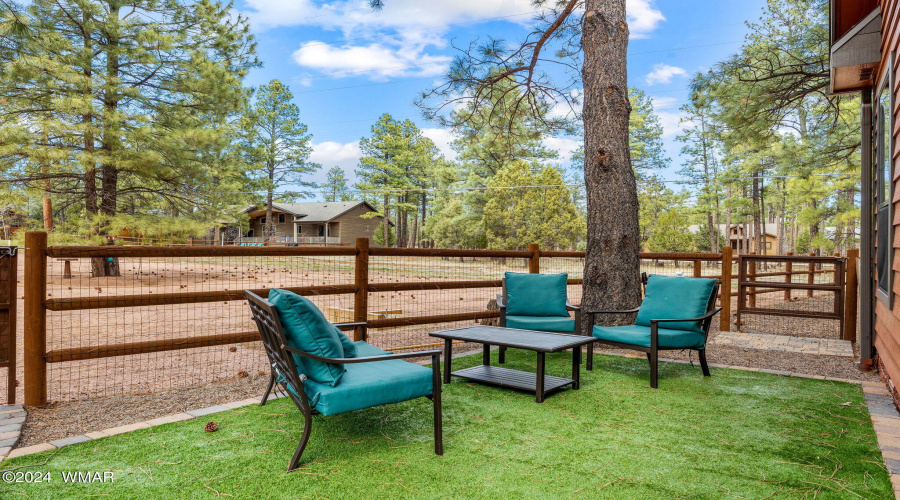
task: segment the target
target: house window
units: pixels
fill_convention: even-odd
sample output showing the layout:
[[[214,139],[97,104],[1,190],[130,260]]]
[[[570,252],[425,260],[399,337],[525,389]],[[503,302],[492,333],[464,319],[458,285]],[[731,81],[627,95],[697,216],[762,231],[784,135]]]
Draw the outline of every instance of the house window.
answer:
[[[285,214],[279,214],[278,221],[280,223],[284,223],[285,221]]]
[[[766,250],[771,250],[772,248],[772,242],[765,242],[765,246]]]
[[[875,110],[876,130],[875,152],[876,164],[876,204],[877,208],[876,231],[876,249],[877,296],[887,307],[892,307],[892,298],[891,285],[893,281],[892,260],[893,227],[891,210],[893,193],[892,133],[893,127],[892,99],[893,77],[893,54],[891,54],[882,80],[878,88]]]
[[[266,224],[266,217],[264,216],[260,218],[260,224]]]
[[[303,233],[302,232],[302,225],[298,224],[297,225],[297,234]]]

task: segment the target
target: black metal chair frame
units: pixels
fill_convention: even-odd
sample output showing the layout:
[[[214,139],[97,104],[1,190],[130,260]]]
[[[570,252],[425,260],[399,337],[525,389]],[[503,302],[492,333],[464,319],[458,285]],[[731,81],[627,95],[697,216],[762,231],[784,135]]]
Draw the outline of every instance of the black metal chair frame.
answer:
[[[302,384],[308,377],[298,372],[291,353],[307,358],[329,363],[344,364],[361,363],[431,356],[433,393],[427,397],[433,402],[433,408],[435,451],[436,455],[443,455],[440,361],[442,350],[434,350],[352,358],[324,358],[288,346],[281,323],[273,305],[261,297],[249,291],[245,291],[251,310],[272,368],[269,386],[261,401],[260,405],[264,404],[271,390],[279,383],[304,416],[305,422],[301,440],[287,468],[287,472],[296,469],[311,434],[312,416],[318,412],[310,406]],[[365,328],[365,322],[353,324]],[[296,390],[289,390],[288,385]]]
[[[496,296],[496,301],[500,311],[499,327],[506,327],[507,295],[506,278],[501,279],[502,285],[502,294]],[[580,334],[581,328],[581,308],[577,306],[572,305],[567,298],[566,301],[566,307],[567,311],[575,311],[575,325],[574,334]],[[499,363],[505,363],[505,354],[507,348],[501,346],[499,349]],[[588,351],[592,350],[592,346],[588,346]]]
[[[663,350],[682,350],[686,348],[659,348],[658,343],[658,331],[660,323],[685,322],[701,321],[701,327],[705,340],[703,348],[693,348],[688,350],[697,350],[701,367],[704,376],[711,376],[706,358],[706,346],[712,319],[722,308],[716,306],[719,288],[719,284],[716,284],[708,301],[706,314],[696,318],[682,319],[650,319],[651,338],[650,347],[646,347],[597,339],[595,344],[609,345],[618,348],[640,351],[646,353],[650,364],[651,388],[658,388],[658,351]],[[586,312],[591,322],[590,325],[595,325],[595,314],[626,314],[637,313],[640,307],[624,311],[611,311],[595,310]],[[593,347],[587,351],[587,370],[593,370]],[[645,285],[646,279],[643,279]]]

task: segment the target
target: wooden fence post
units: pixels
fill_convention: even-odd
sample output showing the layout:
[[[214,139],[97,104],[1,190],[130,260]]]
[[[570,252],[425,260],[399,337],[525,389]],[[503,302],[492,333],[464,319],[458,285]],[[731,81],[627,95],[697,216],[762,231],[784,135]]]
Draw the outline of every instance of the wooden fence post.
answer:
[[[730,245],[722,248],[722,261],[720,301],[722,309],[720,313],[720,331],[730,331],[731,302],[732,286],[732,271],[733,249]]]
[[[785,283],[792,283],[792,260],[786,260],[785,267],[785,272],[786,274],[785,279]],[[784,302],[791,302],[791,289],[787,288],[784,292]],[[791,257],[794,253],[792,252],[787,252],[786,255]]]
[[[540,273],[540,249],[538,244],[530,244],[528,248],[531,255],[529,258],[529,273]]]
[[[369,238],[356,238],[356,245],[357,250],[355,262],[355,283],[356,289],[354,301],[354,322],[363,322],[367,321],[368,290],[369,276]],[[366,340],[362,329],[356,328],[353,335],[354,341]]]
[[[693,263],[693,277],[696,278],[701,278],[702,274],[701,261],[696,259]],[[701,252],[697,252],[695,253],[699,253]]]
[[[748,275],[749,281],[756,281],[756,260],[749,260],[748,265]],[[749,290],[749,298],[748,296],[749,307],[756,307],[756,287],[750,287]],[[750,252],[749,255],[756,255],[756,252]]]
[[[859,249],[847,249],[847,260],[845,285],[846,289],[845,294],[845,303],[844,312],[845,316],[843,338],[852,342],[856,342],[857,317],[858,305],[858,274],[857,270],[859,255]]]
[[[46,310],[44,304],[46,295],[47,261],[46,251],[47,245],[47,232],[26,232],[25,239],[24,299],[24,405],[29,406],[44,406],[47,402],[47,377],[45,356],[46,348]]]
[[[810,262],[809,269],[808,284],[815,284],[815,273],[816,269],[815,262]],[[814,290],[809,289],[811,290],[807,290],[807,297],[809,298],[813,297]],[[815,252],[810,252],[809,255],[812,256],[816,256]]]

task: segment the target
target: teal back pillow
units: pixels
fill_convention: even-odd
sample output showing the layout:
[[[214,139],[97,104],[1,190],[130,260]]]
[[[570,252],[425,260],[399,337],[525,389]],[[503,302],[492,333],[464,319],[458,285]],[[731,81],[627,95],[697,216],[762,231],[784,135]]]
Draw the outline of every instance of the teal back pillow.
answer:
[[[343,336],[324,316],[318,308],[308,299],[292,292],[280,289],[271,289],[267,299],[275,306],[289,346],[321,357],[334,358],[345,357],[342,342],[339,336]],[[298,371],[316,382],[333,386],[337,385],[346,370],[343,365],[323,362],[294,354],[294,358]]]
[[[567,283],[568,277],[567,273],[557,274],[534,274],[505,272],[507,308],[506,314],[512,316],[553,316],[568,317],[569,313],[566,307],[567,297]]]
[[[357,357],[357,349],[350,338],[336,326],[332,326],[337,334],[342,345],[344,356],[342,357],[349,358],[353,358]]]
[[[709,299],[716,283],[716,279],[711,279],[650,275],[648,279],[645,296],[638,313],[635,324],[643,326],[651,326],[650,319],[672,319],[700,317],[706,313]],[[660,328],[704,333],[699,322],[677,322],[660,324]]]

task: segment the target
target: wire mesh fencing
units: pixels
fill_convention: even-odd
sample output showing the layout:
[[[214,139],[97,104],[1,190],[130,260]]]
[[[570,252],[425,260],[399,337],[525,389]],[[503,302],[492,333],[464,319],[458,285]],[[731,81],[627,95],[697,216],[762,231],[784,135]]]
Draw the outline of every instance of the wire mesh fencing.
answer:
[[[212,247],[70,246],[50,247],[31,254],[44,269],[43,289],[24,293],[45,315],[43,355],[31,365],[42,366],[43,374],[25,370],[26,400],[31,378],[44,376],[47,401],[90,399],[165,391],[194,385],[238,378],[268,376],[267,361],[242,292],[249,289],[265,297],[271,288],[285,288],[309,297],[333,324],[366,320],[369,325],[367,341],[386,350],[420,350],[441,345],[429,332],[479,324],[498,324],[499,310],[496,302],[504,272],[568,273],[569,300],[580,305],[585,253],[530,250],[510,251],[368,248],[367,242],[356,247]],[[724,261],[731,262],[730,254],[641,254],[641,270],[650,274],[722,278]],[[829,280],[827,264],[813,274],[815,280]],[[755,296],[760,304],[777,294],[760,293]],[[28,324],[26,335],[35,335],[40,325]],[[730,295],[730,286],[722,286],[723,306]],[[760,279],[779,279],[760,270]],[[456,350],[468,350],[476,347],[459,343]],[[733,263],[726,275],[735,276]],[[805,279],[799,272],[790,279]]]

